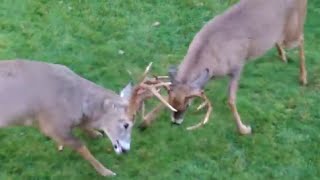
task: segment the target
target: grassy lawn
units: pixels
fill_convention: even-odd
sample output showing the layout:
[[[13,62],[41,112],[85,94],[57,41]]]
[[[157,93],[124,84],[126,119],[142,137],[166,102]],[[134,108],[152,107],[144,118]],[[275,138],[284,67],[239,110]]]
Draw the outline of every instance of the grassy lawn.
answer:
[[[163,112],[158,120],[147,130],[140,132],[136,126],[133,133],[132,149],[129,154],[118,156],[114,153],[110,141],[105,139],[90,139],[80,134],[95,156],[106,166],[118,174],[114,179],[257,179],[316,179],[320,177],[320,107],[320,7],[316,0],[310,0],[308,6],[308,15],[305,28],[306,52],[309,86],[301,87],[298,82],[299,71],[298,50],[289,51],[289,63],[285,64],[280,61],[274,49],[258,60],[248,64],[243,73],[238,94],[238,106],[243,121],[253,127],[254,133],[249,136],[239,136],[230,111],[227,105],[227,79],[220,79],[210,83],[206,88],[207,93],[213,102],[214,108],[213,115],[206,127],[190,132],[184,128],[198,122],[204,113],[190,110],[186,116],[184,124],[180,126],[171,126],[168,112]],[[205,22],[228,7],[227,1],[215,0],[156,0],[152,1],[88,0],[0,0],[0,59],[26,58],[64,64],[82,76],[108,88],[119,91],[131,78],[127,71],[132,71],[134,76],[138,75],[150,61],[154,61],[153,73],[165,75],[170,64],[178,64],[183,57],[192,38]],[[68,149],[58,153],[54,142],[46,138],[34,128],[17,128],[0,129],[0,180],[55,179],[106,179],[99,176],[92,167],[77,154]],[[159,26],[154,26],[154,22],[160,22]]]

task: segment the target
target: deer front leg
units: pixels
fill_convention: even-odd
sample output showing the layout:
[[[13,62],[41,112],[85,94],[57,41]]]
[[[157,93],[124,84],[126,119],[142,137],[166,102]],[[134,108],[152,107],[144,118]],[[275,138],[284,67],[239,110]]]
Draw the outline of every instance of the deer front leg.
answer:
[[[103,176],[107,176],[116,175],[112,171],[106,168],[97,160],[94,157],[90,152],[85,145],[82,144],[80,140],[74,137],[71,133],[71,129],[69,128],[62,128],[50,123],[43,123],[43,121],[40,121],[40,128],[43,133],[57,142],[58,145],[62,145],[71,148],[77,152],[95,168],[97,172],[101,174]],[[53,122],[51,121],[44,121],[47,122]]]
[[[280,56],[282,61],[286,63],[287,61],[286,53],[282,44],[280,43],[276,43],[276,47],[278,51],[279,56]]]
[[[103,134],[98,131],[95,130],[90,128],[82,128],[83,130],[89,137],[94,138],[98,138],[103,136]],[[59,144],[58,143],[58,148],[57,146],[58,151],[63,151],[64,147],[63,145]]]
[[[300,64],[300,83],[303,85],[307,85],[307,71],[305,65],[305,61],[304,44],[304,40],[303,33],[300,37],[299,42],[299,48]]]
[[[230,107],[234,117],[239,133],[243,135],[251,134],[251,127],[249,126],[244,125],[241,120],[240,116],[237,110],[236,103],[236,95],[238,87],[238,83],[240,76],[240,72],[237,72],[237,73],[231,76],[231,79],[229,83],[229,98],[228,103]]]
[[[88,136],[92,138],[96,138],[103,137],[103,134],[100,132],[96,130],[89,128],[83,128],[83,130]]]
[[[96,170],[98,172],[103,176],[112,176],[116,175],[115,173],[110,170],[106,168],[97,160],[95,158],[91,153],[86,146],[83,145],[75,149],[83,158],[90,162],[90,163]]]
[[[86,160],[95,168],[97,172],[103,176],[109,176],[116,175],[115,173],[110,170],[106,168],[97,160],[95,158],[91,153],[86,146],[81,143],[80,140],[79,140],[70,134],[66,135],[59,135],[61,134],[53,136],[54,139],[65,146],[69,147],[73,149],[77,152]]]

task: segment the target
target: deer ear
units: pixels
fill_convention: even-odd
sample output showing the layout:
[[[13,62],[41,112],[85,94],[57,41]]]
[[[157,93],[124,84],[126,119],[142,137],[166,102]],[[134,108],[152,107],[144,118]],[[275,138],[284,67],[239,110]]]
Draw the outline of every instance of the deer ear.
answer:
[[[207,69],[206,67],[205,71],[202,72],[191,84],[192,87],[198,89],[203,89],[204,86],[210,78],[209,71],[208,67]]]
[[[120,95],[122,98],[129,101],[131,97],[133,89],[133,85],[132,82],[130,82],[121,90]]]
[[[171,65],[168,70],[168,75],[170,79],[171,82],[174,83],[176,82],[176,79],[175,79],[177,72],[177,68],[175,66]]]

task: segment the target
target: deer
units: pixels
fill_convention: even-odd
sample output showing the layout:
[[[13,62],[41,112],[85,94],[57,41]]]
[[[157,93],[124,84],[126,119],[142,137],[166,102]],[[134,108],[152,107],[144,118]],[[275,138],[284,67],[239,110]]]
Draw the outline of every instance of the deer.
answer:
[[[186,54],[178,67],[172,66],[169,67],[168,74],[171,85],[167,86],[169,97],[167,98],[169,102],[177,111],[172,113],[172,122],[176,124],[181,124],[185,113],[192,100],[197,97],[202,99],[203,103],[196,109],[208,108],[205,117],[197,124],[186,129],[191,130],[196,129],[207,123],[210,117],[212,110],[212,104],[204,92],[204,87],[211,80],[226,76],[230,77],[228,91],[228,103],[233,115],[238,131],[241,135],[251,134],[252,130],[250,126],[243,123],[237,109],[236,102],[238,86],[241,74],[245,64],[252,61],[263,55],[275,45],[281,58],[286,63],[286,59],[285,49],[291,49],[299,46],[300,66],[300,81],[302,85],[307,85],[307,71],[305,65],[304,40],[304,36],[303,32],[306,13],[307,0],[241,0],[221,14],[208,21],[195,36],[190,44]],[[142,124],[142,127],[148,127],[155,117],[154,113],[158,113],[163,107],[159,105],[147,115]]]
[[[162,85],[155,80],[146,77],[152,63],[150,63],[138,83],[134,85],[130,82],[119,94],[96,84],[78,75],[66,66],[59,64],[47,63],[39,61],[22,59],[16,59],[12,60],[0,60],[0,128],[15,126],[32,126],[36,127],[46,136],[54,140],[58,144],[60,151],[63,146],[71,148],[79,154],[94,167],[97,172],[103,176],[112,176],[116,174],[102,165],[91,153],[87,147],[76,137],[72,133],[73,129],[78,128],[90,136],[95,136],[102,133],[110,139],[116,154],[122,154],[130,151],[131,133],[136,113],[140,111],[142,103],[147,99],[155,96],[173,111],[175,110],[162,97],[158,92]]]

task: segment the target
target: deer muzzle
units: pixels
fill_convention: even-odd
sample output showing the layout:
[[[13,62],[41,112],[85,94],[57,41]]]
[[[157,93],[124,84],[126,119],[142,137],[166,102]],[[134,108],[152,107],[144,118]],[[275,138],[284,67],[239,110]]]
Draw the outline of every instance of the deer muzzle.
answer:
[[[184,112],[186,111],[176,111],[178,112],[173,112],[171,118],[172,123],[180,125],[181,123],[182,125],[182,123],[184,119],[183,120]]]
[[[122,140],[117,140],[115,146],[114,144],[114,149],[117,154],[121,154],[126,153],[130,150],[130,142],[120,141]]]

